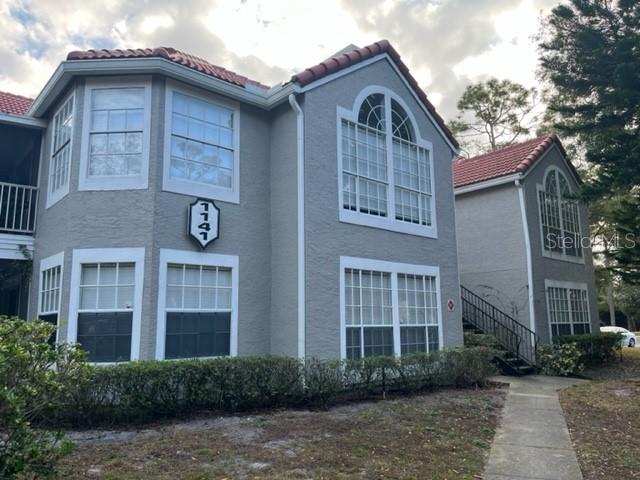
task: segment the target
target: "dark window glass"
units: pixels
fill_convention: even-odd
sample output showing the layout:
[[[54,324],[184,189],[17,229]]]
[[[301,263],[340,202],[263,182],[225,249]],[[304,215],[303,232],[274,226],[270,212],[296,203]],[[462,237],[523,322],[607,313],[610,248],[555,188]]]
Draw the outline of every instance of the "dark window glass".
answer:
[[[99,313],[78,313],[78,329],[77,340],[88,353],[88,359],[91,363],[129,361],[131,356],[132,312],[103,312]]]
[[[230,354],[230,312],[167,312],[167,319],[166,330],[165,359],[204,357],[223,356]]]
[[[408,353],[425,352],[427,351],[427,344],[426,327],[401,327],[400,331],[401,339],[401,353],[404,354]]]
[[[574,333],[575,335],[584,334],[590,333],[590,325],[588,324],[575,324],[573,325]]]
[[[438,326],[428,326],[428,348],[430,352],[439,350],[439,335]]]
[[[393,356],[394,352],[393,347],[393,327],[366,327],[363,329],[364,345],[364,357],[377,356]]]
[[[552,336],[555,337],[567,335],[571,335],[572,334],[571,329],[571,324],[565,323],[567,324],[552,324]]]
[[[49,323],[56,327],[56,331],[53,332],[48,340],[49,345],[54,346],[55,344],[57,331],[58,317],[58,313],[53,313],[55,314],[40,315],[39,319],[42,321]]]
[[[361,330],[358,326],[358,328],[346,328],[346,353],[347,359],[353,360],[361,358]]]

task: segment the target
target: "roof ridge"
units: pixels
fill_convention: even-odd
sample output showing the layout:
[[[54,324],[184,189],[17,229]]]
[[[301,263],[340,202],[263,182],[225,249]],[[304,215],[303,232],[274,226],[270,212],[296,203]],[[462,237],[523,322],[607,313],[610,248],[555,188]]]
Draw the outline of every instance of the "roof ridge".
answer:
[[[542,135],[516,143],[509,145],[471,157],[460,157],[455,160],[465,161],[476,160],[485,157],[494,155],[498,153],[503,152],[520,147],[526,144],[536,142],[541,142],[552,135],[557,137],[555,133],[551,133]]]

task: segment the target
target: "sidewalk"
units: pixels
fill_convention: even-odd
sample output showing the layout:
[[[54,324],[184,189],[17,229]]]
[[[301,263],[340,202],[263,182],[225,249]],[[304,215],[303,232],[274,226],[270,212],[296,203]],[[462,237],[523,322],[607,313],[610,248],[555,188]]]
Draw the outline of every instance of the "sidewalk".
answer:
[[[501,425],[495,436],[484,478],[486,480],[582,480],[582,475],[578,465],[558,398],[557,390],[580,382],[581,380],[536,375],[520,377],[498,377],[494,380],[510,384]]]

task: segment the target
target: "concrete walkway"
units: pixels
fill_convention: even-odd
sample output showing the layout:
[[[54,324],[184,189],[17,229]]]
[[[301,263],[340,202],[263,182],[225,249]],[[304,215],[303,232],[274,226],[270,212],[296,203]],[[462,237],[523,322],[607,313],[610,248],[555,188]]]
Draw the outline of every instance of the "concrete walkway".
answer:
[[[495,377],[496,381],[510,384],[501,424],[494,439],[484,480],[524,480],[528,479],[543,480],[583,480],[559,401],[557,390],[581,382],[581,380],[534,375],[521,377]]]

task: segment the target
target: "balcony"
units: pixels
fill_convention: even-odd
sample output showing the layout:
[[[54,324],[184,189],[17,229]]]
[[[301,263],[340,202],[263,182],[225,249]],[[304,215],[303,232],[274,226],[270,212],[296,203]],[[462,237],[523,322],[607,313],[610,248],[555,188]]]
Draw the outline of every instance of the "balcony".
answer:
[[[38,187],[2,182],[0,182],[0,233],[11,234],[33,235],[35,228]]]

